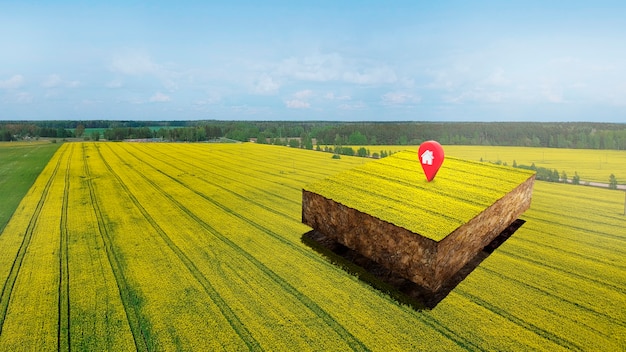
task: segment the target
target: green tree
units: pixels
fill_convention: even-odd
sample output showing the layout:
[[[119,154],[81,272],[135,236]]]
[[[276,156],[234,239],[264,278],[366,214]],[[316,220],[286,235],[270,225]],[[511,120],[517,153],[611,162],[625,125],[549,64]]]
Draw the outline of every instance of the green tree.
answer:
[[[75,129],[75,136],[79,138],[82,137],[85,131],[85,128],[83,124],[78,124]]]
[[[557,169],[553,169],[550,179],[551,182],[559,182],[560,175]]]
[[[300,137],[301,148],[304,148],[312,151],[313,147],[312,139],[307,132],[302,132],[300,136]]]
[[[612,189],[616,190],[617,188],[617,180],[614,174],[611,174],[609,178],[609,189]]]
[[[348,144],[353,145],[364,145],[368,144],[366,136],[362,134],[357,130],[350,134],[348,140]]]
[[[368,155],[367,150],[366,148],[362,147],[360,147],[357,152],[357,155],[360,157],[366,157]]]
[[[572,184],[577,185],[581,184],[580,183],[580,178],[576,171],[574,175],[572,178]]]
[[[299,148],[300,146],[300,142],[296,139],[289,139],[289,141],[288,145],[293,148]]]
[[[354,156],[355,154],[354,149],[350,147],[342,147],[340,150],[340,154],[351,156]]]
[[[260,144],[267,144],[267,137],[265,133],[260,131],[257,137],[257,143]]]

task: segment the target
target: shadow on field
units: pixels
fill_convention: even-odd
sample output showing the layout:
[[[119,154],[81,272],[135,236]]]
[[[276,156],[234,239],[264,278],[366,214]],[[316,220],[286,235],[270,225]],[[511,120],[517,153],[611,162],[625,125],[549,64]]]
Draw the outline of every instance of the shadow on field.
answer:
[[[301,237],[302,242],[321,254],[334,264],[354,275],[374,288],[387,294],[399,302],[410,305],[416,310],[433,309],[440,302],[484,260],[517,231],[526,221],[518,219],[513,222],[482,250],[453,276],[443,284],[439,290],[434,292],[398,275],[374,261],[327,237],[323,234],[315,230],[306,233]]]

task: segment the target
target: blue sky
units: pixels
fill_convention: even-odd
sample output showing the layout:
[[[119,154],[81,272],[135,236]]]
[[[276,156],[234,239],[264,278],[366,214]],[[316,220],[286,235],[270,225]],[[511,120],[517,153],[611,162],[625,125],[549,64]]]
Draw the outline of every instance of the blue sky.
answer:
[[[43,119],[185,120],[190,119],[259,120],[356,120],[475,121],[589,121],[626,122],[626,3],[619,1],[331,1],[303,2],[293,1],[157,2],[109,1],[94,5],[88,1],[61,1],[39,2],[0,0],[0,120]]]

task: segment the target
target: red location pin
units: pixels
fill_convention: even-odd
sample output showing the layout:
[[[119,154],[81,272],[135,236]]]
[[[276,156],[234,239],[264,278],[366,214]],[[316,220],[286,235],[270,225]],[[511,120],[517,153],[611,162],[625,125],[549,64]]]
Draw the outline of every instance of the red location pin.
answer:
[[[426,141],[420,145],[418,152],[418,157],[428,182],[432,181],[437,173],[442,164],[444,160],[444,152],[442,146],[438,142],[434,141]]]

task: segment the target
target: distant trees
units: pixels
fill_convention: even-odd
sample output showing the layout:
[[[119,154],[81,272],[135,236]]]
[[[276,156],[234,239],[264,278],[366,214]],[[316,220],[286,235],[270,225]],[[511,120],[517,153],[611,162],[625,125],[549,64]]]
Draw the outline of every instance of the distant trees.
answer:
[[[84,126],[82,123],[79,123],[76,127],[74,132],[75,136],[79,138],[82,137],[85,131],[85,127]]]
[[[349,135],[348,142],[349,145],[367,145],[368,143],[367,137],[357,130],[353,132]]]
[[[289,146],[293,148],[299,148],[300,146],[300,141],[299,143],[298,139],[290,139],[288,143]]]
[[[564,173],[560,175],[557,169],[550,169],[542,167],[538,167],[532,162],[531,166],[523,165],[519,165],[516,167],[523,169],[532,170],[536,172],[536,179],[539,180],[551,182],[560,182],[563,174],[565,180],[567,179],[567,175]],[[565,182],[567,181],[562,181]]]
[[[617,180],[615,175],[613,174],[611,174],[609,178],[609,189],[617,190]]]
[[[568,183],[568,177],[567,173],[563,170],[559,175],[558,169],[550,169],[542,167],[537,167],[533,162],[530,166],[526,165],[518,165],[515,160],[513,163],[513,167],[524,169],[536,171],[536,180],[546,181],[551,182],[557,182]],[[618,182],[615,175],[611,174],[609,178],[608,189],[617,189],[618,185]],[[580,177],[576,171],[571,180],[571,184],[576,185],[580,185]],[[499,160],[498,162],[492,162],[495,164],[502,164]],[[481,162],[483,161],[481,157]]]
[[[290,138],[299,138],[302,142],[301,148],[312,149],[312,144],[307,143],[309,139],[314,140],[320,145],[351,146],[409,144],[419,144],[426,140],[436,140],[445,145],[478,145],[605,149],[626,150],[626,125],[605,123],[545,123],[523,122],[465,123],[430,122],[361,122],[295,121],[115,121],[97,120],[93,121],[9,121],[0,123],[0,139],[4,140],[28,137],[40,137],[63,138],[85,135],[91,128],[106,132],[114,129],[106,135],[116,140],[130,138],[159,138],[176,141],[201,141],[224,137],[245,142],[255,137],[259,143],[267,142],[285,145]],[[144,133],[147,129],[151,134]]]
[[[9,130],[5,129],[0,129],[0,141],[11,141],[13,140],[13,136]]]
[[[576,171],[574,175],[572,178],[572,184],[577,185],[581,184],[580,183],[580,178]]]

